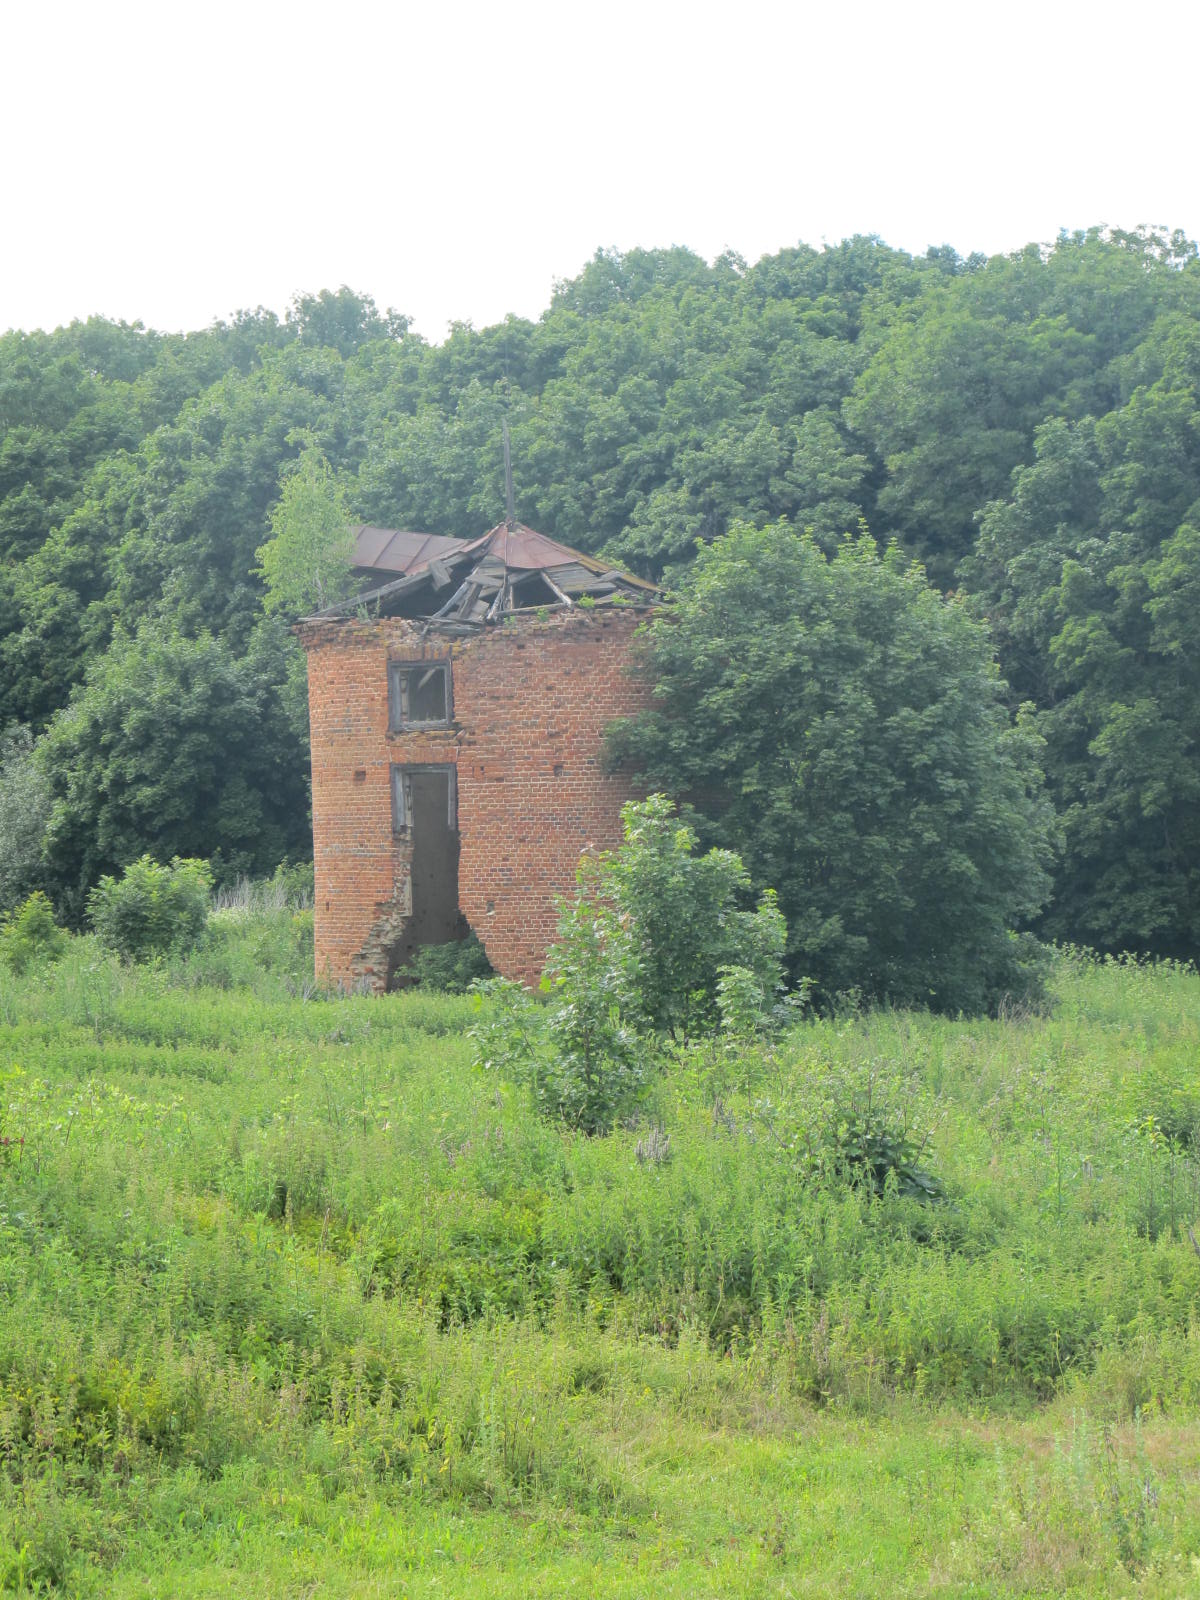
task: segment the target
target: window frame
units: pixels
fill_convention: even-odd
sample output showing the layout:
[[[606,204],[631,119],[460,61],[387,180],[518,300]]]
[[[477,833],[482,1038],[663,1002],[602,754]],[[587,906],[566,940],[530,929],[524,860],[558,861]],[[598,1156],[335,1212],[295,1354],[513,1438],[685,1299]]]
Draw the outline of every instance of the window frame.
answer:
[[[398,659],[388,661],[388,691],[389,733],[449,728],[453,723],[453,696],[452,665],[449,657],[433,659]],[[443,678],[445,717],[434,719],[413,719],[406,715],[406,707],[411,698],[411,693],[403,681],[407,674],[423,669],[427,672],[440,672]]]
[[[414,774],[433,773],[446,775],[448,780],[447,793],[447,826],[451,832],[458,833],[457,767],[455,763],[418,763],[392,762],[390,769],[392,824],[393,837],[405,837],[411,832],[412,820],[411,778]]]

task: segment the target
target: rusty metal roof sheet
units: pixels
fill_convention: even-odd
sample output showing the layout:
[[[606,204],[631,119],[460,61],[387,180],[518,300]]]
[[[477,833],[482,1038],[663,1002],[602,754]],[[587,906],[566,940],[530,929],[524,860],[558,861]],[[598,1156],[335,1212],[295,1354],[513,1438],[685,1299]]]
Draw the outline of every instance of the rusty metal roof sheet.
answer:
[[[451,537],[414,531],[386,529],[369,525],[356,525],[352,530],[355,536],[355,548],[351,563],[357,568],[399,574],[409,573],[436,557],[461,548],[466,541]]]

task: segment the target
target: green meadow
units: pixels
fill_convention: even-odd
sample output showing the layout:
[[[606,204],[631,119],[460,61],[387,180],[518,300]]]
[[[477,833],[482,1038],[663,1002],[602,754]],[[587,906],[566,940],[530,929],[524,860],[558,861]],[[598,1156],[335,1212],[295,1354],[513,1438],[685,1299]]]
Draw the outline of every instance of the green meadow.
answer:
[[[381,999],[308,994],[284,923],[225,932],[225,954],[135,970],[78,937],[54,967],[0,975],[0,1591],[89,1596],[1193,1596],[1200,1593],[1200,1200],[1200,976],[1181,966],[1059,957],[1047,1011],[965,1022],[892,1011],[801,1021],[771,1044],[700,1044],[666,1058],[636,1122],[591,1139],[539,1119],[525,1090],[476,1063],[476,1001],[415,990]],[[890,1128],[946,1193],[939,1203],[857,1182],[827,1154],[857,1124]]]

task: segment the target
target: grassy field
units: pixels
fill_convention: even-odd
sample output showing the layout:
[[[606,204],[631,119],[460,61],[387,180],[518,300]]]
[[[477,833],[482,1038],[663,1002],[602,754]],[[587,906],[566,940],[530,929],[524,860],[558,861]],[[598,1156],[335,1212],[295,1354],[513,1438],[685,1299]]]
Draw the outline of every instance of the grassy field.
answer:
[[[381,999],[287,999],[278,973],[232,987],[228,960],[135,972],[78,939],[57,967],[19,980],[0,972],[0,1590],[110,1596],[801,1596],[1200,1595],[1200,1255],[1187,1234],[1200,1215],[1200,977],[1179,968],[1063,959],[1051,1014],[965,1022],[891,1013],[801,1024],[770,1048],[693,1048],[668,1062],[637,1125],[591,1141],[539,1121],[522,1090],[474,1064],[472,1001],[415,992]],[[826,1158],[851,1117],[909,1131],[948,1199],[934,1207],[851,1183]]]

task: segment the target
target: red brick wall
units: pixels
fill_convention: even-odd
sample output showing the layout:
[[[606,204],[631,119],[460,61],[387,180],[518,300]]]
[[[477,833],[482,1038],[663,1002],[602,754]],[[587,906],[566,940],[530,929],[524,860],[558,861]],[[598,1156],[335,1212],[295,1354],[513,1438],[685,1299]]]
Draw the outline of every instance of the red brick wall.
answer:
[[[458,771],[459,904],[496,969],[506,976],[536,983],[556,927],[556,897],[572,890],[578,858],[587,847],[610,848],[620,843],[620,807],[632,792],[626,779],[601,771],[601,743],[608,723],[647,704],[648,687],[627,672],[629,639],[640,618],[616,611],[575,611],[520,618],[460,640],[421,636],[403,619],[307,623],[298,631],[308,653],[316,889],[316,961],[318,977],[383,987],[388,948],[405,913],[410,846],[392,836],[390,781],[391,763],[454,763]],[[388,734],[388,660],[443,659],[452,658],[454,724],[451,729]]]

